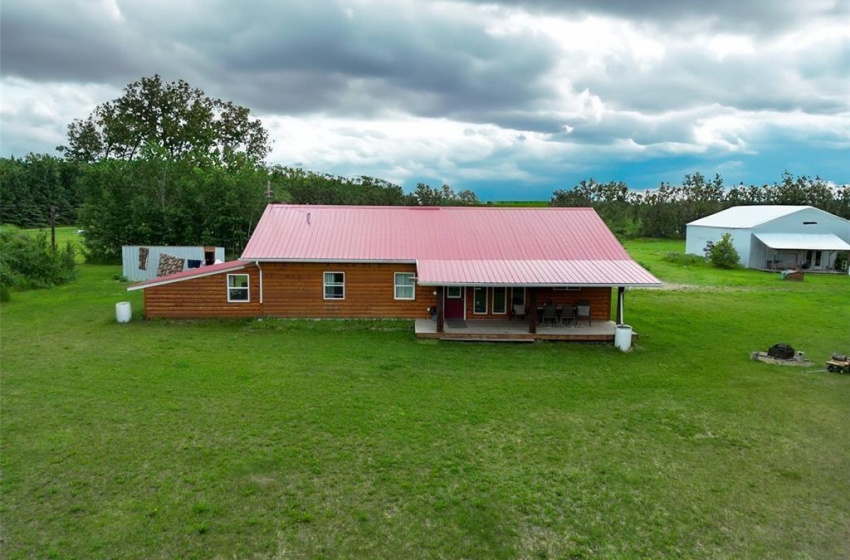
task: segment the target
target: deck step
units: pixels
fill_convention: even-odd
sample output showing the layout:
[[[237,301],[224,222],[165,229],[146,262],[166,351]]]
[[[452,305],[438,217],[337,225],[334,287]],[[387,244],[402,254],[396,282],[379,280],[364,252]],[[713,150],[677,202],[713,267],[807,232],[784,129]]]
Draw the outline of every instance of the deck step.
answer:
[[[496,342],[501,343],[505,342],[510,343],[535,343],[535,338],[512,338],[490,337],[454,337],[450,336],[441,338],[440,340],[452,342]]]

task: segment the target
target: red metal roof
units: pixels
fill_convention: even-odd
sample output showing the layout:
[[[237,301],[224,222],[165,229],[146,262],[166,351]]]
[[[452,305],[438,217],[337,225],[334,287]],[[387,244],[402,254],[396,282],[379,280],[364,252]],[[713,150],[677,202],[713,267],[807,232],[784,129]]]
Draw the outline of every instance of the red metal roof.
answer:
[[[267,207],[241,258],[245,261],[418,262],[419,284],[616,285],[659,285],[658,280],[634,262],[592,208],[420,207],[311,206],[274,204]]]
[[[499,260],[493,261],[471,260],[426,260],[417,262],[417,276],[419,284],[428,286],[447,285],[476,285],[519,286],[540,285],[556,287],[571,286],[608,286],[613,285],[624,286],[657,285],[659,281],[634,261],[628,260],[607,261],[603,260]]]
[[[127,291],[132,291],[140,289],[182,281],[188,279],[212,275],[227,271],[241,269],[252,264],[247,262],[239,261],[228,262],[204,266],[195,269],[191,269],[170,275],[158,277],[128,286]]]

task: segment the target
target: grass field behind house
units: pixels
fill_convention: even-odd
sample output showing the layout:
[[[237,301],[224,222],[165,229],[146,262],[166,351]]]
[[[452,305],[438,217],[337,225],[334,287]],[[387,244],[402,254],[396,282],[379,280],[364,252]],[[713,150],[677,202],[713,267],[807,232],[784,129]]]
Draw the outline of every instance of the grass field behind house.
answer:
[[[63,247],[69,242],[74,246],[76,253],[76,261],[82,264],[85,260],[83,251],[84,247],[84,237],[77,233],[78,229],[76,226],[55,227],[55,236],[57,247]],[[51,231],[49,227],[43,228],[34,228],[21,230],[31,236],[44,235],[50,242],[51,235]]]
[[[2,554],[3,558],[249,558],[531,558],[847,558],[850,533],[850,376],[818,371],[832,351],[850,351],[850,277],[807,275],[803,283],[781,282],[776,274],[678,265],[663,258],[683,243],[638,241],[627,246],[635,257],[676,289],[627,291],[626,320],[640,335],[635,351],[625,354],[608,345],[545,343],[526,345],[416,341],[410,322],[304,321],[169,322],[141,320],[141,296],[116,280],[120,267],[82,265],[79,281],[53,290],[20,293],[1,309],[0,436]],[[750,351],[787,341],[818,363],[809,369],[774,366],[748,360]],[[129,324],[115,324],[114,303],[131,300],[135,319]]]

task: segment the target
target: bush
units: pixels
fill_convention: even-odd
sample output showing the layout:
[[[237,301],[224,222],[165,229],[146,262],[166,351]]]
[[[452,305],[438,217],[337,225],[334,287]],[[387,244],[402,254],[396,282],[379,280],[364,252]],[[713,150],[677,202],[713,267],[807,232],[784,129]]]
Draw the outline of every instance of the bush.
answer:
[[[705,259],[696,255],[677,252],[669,252],[664,258],[665,261],[675,264],[685,266],[698,266],[705,263]]]
[[[53,251],[45,234],[30,236],[11,226],[1,226],[0,231],[0,285],[5,293],[4,297],[8,297],[10,288],[23,289],[46,288],[72,281],[76,276],[75,250],[70,241],[63,247]]]
[[[732,242],[732,236],[728,233],[724,233],[719,241],[713,244],[708,252],[708,258],[712,265],[718,268],[729,269],[739,266],[740,257]]]

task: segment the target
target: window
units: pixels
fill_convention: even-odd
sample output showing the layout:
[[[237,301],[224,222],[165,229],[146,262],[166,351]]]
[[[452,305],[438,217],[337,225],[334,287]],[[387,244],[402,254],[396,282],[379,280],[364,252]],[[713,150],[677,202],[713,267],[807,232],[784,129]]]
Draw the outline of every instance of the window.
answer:
[[[462,287],[458,286],[449,286],[447,289],[447,298],[454,299],[458,299],[462,298]]]
[[[249,302],[249,274],[227,274],[227,302]]]
[[[581,287],[569,286],[565,287],[553,287],[553,291],[581,291]]]
[[[817,222],[815,221],[805,221],[804,220],[803,225],[817,225]]]
[[[505,314],[507,311],[507,288],[503,287],[493,287],[493,314]]]
[[[345,295],[345,289],[344,272],[324,272],[324,299],[344,299]]]
[[[487,294],[489,290],[485,287],[474,287],[474,314],[486,314],[488,309]]]
[[[415,282],[413,273],[394,273],[394,296],[396,300],[415,300]]]
[[[525,288],[512,288],[512,304],[519,305],[525,305]]]

